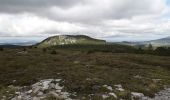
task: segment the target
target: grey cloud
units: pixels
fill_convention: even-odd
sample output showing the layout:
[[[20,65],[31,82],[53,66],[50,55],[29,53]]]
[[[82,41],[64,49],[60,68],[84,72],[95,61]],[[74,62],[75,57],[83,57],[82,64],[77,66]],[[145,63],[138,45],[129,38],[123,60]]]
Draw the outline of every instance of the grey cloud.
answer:
[[[77,4],[78,2],[79,4],[78,0],[0,0],[0,12],[7,13],[14,13],[29,12],[33,12],[37,11],[41,12],[39,11],[43,12],[43,10],[47,9],[52,6],[57,6],[63,8],[68,8]]]
[[[160,7],[155,8],[157,4],[158,3],[154,3],[161,0],[100,0],[51,0],[0,0],[0,12],[7,13],[17,13],[26,12],[33,13],[41,15],[43,15],[43,17],[48,17],[59,21],[82,22],[91,23],[95,23],[102,20],[109,19],[113,19],[130,18],[136,15],[138,15],[158,13],[164,8]],[[56,7],[51,13],[50,9],[51,7]],[[161,3],[160,6],[164,6]]]
[[[155,20],[152,22],[148,21],[146,16],[158,16],[156,15],[162,16],[162,13],[167,6],[165,2],[167,0],[0,0],[0,14],[5,13],[8,15],[14,16],[14,19],[20,19],[18,16],[22,15],[23,12],[28,14],[28,16],[22,16],[26,19],[17,21],[11,20],[10,16],[8,19],[9,25],[5,26],[9,28],[0,28],[3,33],[3,30],[16,33],[21,30],[17,30],[20,29],[26,33],[32,32],[41,34],[37,32],[42,32],[42,34],[48,33],[54,33],[66,34],[68,31],[73,32],[76,34],[80,33],[89,34],[93,36],[116,36],[121,37],[125,34],[130,34],[157,33],[159,32],[155,32],[155,28],[167,31],[163,28],[157,27],[153,24],[143,27],[143,23],[145,25],[145,22],[144,23],[134,21],[133,18],[138,18],[135,16],[142,16],[146,17],[141,20],[146,21],[146,25],[148,23],[153,23],[161,19],[148,18],[150,20]],[[34,19],[35,20],[28,24],[27,18],[33,15],[38,17]],[[24,28],[32,24],[33,22],[35,26],[33,27],[27,30],[24,30]],[[119,22],[120,21],[113,23],[113,22],[121,19],[125,19],[129,21],[128,25],[125,21]],[[40,22],[47,22],[43,26],[39,25]],[[11,22],[14,26],[18,26],[16,27],[11,26]],[[1,26],[4,26],[4,24],[0,23]],[[69,25],[62,24],[60,23],[66,23]],[[36,25],[37,29],[33,30]],[[38,30],[43,29],[43,32]],[[13,29],[9,31],[10,27]],[[7,19],[4,16],[3,19]],[[44,21],[44,18],[48,20]],[[76,27],[70,27],[73,25]],[[39,19],[39,21],[36,20]],[[0,17],[1,19],[1,14]]]

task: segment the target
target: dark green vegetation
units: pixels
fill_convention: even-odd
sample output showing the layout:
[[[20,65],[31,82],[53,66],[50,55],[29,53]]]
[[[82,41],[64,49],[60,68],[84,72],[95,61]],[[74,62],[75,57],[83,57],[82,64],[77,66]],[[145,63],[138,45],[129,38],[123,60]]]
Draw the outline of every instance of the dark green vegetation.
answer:
[[[170,56],[170,47],[158,47],[155,49],[152,48],[152,45],[150,45],[150,46],[144,49],[140,48],[142,47],[136,48],[136,49],[134,53],[143,54],[149,54],[153,55],[166,56]]]
[[[10,49],[4,48],[3,51],[0,51],[0,96],[5,95],[4,91],[6,90],[7,86],[12,85],[21,86],[30,85],[42,79],[50,79],[52,78],[57,79],[61,79],[65,80],[63,84],[66,90],[70,92],[78,92],[78,98],[85,96],[87,97],[88,94],[96,94],[93,96],[94,100],[100,100],[98,96],[103,93],[109,91],[103,88],[97,86],[108,85],[113,87],[117,84],[121,84],[125,90],[124,92],[120,92],[113,88],[116,94],[119,98],[130,99],[130,92],[140,92],[152,97],[157,92],[162,89],[164,85],[170,85],[170,57],[166,56],[158,56],[147,54],[137,54],[135,49],[129,46],[117,45],[63,45],[65,46],[60,46],[45,48],[38,48],[34,47]],[[12,81],[16,79],[16,82]]]

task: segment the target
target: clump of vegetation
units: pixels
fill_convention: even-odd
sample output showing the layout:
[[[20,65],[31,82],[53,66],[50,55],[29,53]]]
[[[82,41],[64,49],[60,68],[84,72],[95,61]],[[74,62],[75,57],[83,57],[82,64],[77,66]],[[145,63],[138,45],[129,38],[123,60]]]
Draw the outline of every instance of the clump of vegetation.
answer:
[[[170,56],[170,47],[158,47],[155,49],[154,50],[151,44],[147,47],[149,48],[142,49],[141,47],[137,48],[135,52],[133,53],[144,54],[149,54],[163,56]]]
[[[41,49],[44,51],[42,52],[47,52],[47,49],[45,48]]]
[[[57,53],[54,49],[53,51],[52,49],[51,54],[57,54]]]
[[[4,48],[2,47],[0,47],[0,51],[4,51]]]
[[[165,56],[170,56],[170,47],[159,47],[155,49],[154,52],[155,54]]]
[[[24,47],[22,50],[23,51],[24,51],[28,50]]]

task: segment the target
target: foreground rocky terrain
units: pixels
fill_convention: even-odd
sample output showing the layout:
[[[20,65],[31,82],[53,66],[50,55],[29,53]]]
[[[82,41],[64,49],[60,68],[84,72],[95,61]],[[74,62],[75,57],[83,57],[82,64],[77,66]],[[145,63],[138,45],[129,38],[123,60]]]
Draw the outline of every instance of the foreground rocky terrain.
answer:
[[[65,81],[61,79],[43,79],[45,80],[40,80],[40,81],[36,83],[31,85],[32,86],[26,86],[20,87],[14,86],[12,85],[8,86],[9,90],[13,90],[13,92],[8,95],[10,96],[2,96],[2,98],[1,100],[38,100],[75,100],[79,100],[75,98],[77,97],[77,92],[70,93],[64,90],[64,86],[61,84]],[[170,88],[165,88],[165,89],[155,94],[155,97],[151,98],[146,96],[145,97],[143,93],[131,92],[131,100],[170,100]],[[106,100],[110,100],[114,99],[117,100],[121,100],[123,99],[119,98],[118,97],[113,91],[113,87],[106,85],[102,85],[104,86],[99,86],[108,90],[109,91],[102,94],[97,94],[102,97],[101,98],[101,99]],[[122,86],[121,84],[117,84],[119,85],[114,85],[114,88],[119,91],[125,91]],[[96,94],[89,94],[88,97],[81,97],[81,100],[89,100],[93,99],[90,97]],[[6,92],[9,93],[8,89]]]

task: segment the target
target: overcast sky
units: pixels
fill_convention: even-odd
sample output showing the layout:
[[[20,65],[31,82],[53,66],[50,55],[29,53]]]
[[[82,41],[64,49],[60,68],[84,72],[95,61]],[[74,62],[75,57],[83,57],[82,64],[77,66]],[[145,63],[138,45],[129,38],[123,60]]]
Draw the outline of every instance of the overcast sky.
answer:
[[[110,41],[115,41],[119,40],[122,41],[127,40],[129,41],[146,40],[170,36],[170,0],[0,0],[0,39],[3,40],[10,37],[19,39],[25,37],[45,37],[62,34],[81,34],[88,35],[93,37],[106,39]]]

